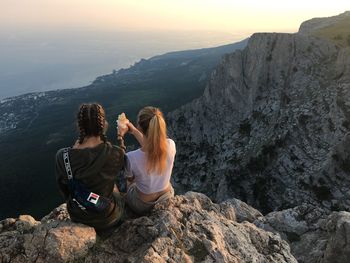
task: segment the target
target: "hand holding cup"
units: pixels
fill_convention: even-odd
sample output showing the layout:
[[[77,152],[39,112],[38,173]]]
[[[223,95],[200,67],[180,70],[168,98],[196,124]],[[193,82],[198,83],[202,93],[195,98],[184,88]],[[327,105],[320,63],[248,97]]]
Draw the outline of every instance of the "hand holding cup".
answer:
[[[125,113],[121,113],[118,117],[117,123],[118,125],[118,134],[122,136],[126,135],[125,134],[128,130],[129,129],[127,125],[129,122],[130,121],[126,118]]]

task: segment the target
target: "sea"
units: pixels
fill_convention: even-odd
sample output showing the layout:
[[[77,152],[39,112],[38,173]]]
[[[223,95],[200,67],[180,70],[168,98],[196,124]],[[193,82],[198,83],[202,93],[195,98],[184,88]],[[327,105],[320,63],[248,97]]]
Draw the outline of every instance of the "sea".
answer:
[[[114,70],[129,67],[142,58],[148,58],[168,52],[173,51],[212,47],[236,42],[246,37],[241,34],[233,34],[211,31],[105,31],[68,29],[62,30],[46,30],[33,29],[29,30],[0,30],[0,99],[32,92],[81,87],[90,84],[96,77],[110,73]]]

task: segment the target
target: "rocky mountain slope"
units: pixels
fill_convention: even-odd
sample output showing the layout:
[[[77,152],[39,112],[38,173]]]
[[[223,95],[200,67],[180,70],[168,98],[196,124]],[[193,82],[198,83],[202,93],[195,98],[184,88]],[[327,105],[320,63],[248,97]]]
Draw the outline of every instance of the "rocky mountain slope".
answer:
[[[0,221],[0,263],[16,262],[159,262],[231,262],[279,263],[286,262],[329,263],[333,262],[346,263],[350,252],[350,245],[347,241],[350,236],[350,212],[334,212],[330,214],[323,210],[305,206],[269,214],[265,217],[258,211],[237,199],[230,199],[217,205],[203,194],[189,192],[184,195],[177,196],[168,202],[157,205],[150,215],[137,218],[129,218],[120,226],[112,231],[108,237],[98,236],[93,228],[84,225],[71,222],[67,213],[65,205],[61,205],[39,221],[35,221],[31,216],[25,215],[16,219],[10,218]]]
[[[296,257],[297,261],[301,263],[340,262],[349,262],[350,250],[348,240],[350,233],[349,222],[350,224],[350,213],[344,211],[334,212],[315,206],[304,204],[293,208],[268,214],[264,217],[259,217],[253,222],[257,226],[271,232],[277,233],[290,244],[292,254]]]
[[[305,203],[333,210],[348,210],[350,206],[350,182],[349,178],[350,148],[350,60],[349,47],[341,47],[332,40],[313,36],[309,34],[287,34],[267,33],[253,35],[245,49],[225,56],[222,62],[213,72],[204,93],[201,97],[173,112],[168,116],[171,133],[177,142],[177,158],[175,166],[174,183],[178,190],[185,192],[191,189],[205,193],[215,200],[220,201],[233,197],[242,199],[265,213],[274,210],[280,210]]]

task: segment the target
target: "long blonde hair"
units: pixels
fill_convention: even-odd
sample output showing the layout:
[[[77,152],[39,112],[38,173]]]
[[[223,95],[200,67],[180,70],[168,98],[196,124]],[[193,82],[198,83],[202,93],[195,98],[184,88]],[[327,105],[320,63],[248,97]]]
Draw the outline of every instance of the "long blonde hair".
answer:
[[[167,162],[167,135],[166,124],[162,112],[157,108],[149,106],[142,108],[138,115],[138,124],[141,130],[145,137],[143,146],[146,152],[147,159],[146,166],[147,172],[149,173],[153,171],[160,174],[165,171]]]

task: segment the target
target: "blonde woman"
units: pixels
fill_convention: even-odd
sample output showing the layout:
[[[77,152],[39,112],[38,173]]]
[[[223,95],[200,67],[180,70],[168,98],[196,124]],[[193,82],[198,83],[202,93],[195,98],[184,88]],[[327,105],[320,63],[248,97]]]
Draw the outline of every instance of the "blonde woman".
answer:
[[[144,108],[139,112],[137,122],[137,128],[133,126],[130,122],[127,124],[130,132],[139,141],[141,148],[127,153],[127,171],[128,189],[126,199],[127,204],[133,211],[139,214],[144,214],[150,211],[156,203],[170,198],[174,196],[174,191],[171,185],[170,180],[176,152],[175,142],[167,137],[166,124],[162,112],[157,108],[148,106]]]

